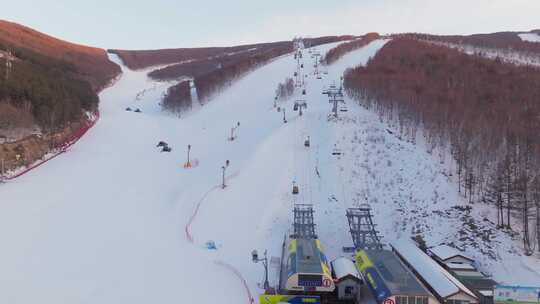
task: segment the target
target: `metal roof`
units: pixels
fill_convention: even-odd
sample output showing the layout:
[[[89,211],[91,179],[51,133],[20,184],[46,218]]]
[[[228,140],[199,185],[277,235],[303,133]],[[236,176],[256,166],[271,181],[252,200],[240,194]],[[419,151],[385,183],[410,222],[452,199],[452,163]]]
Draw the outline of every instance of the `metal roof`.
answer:
[[[473,259],[467,256],[463,253],[454,248],[447,245],[440,245],[428,249],[434,255],[440,259],[444,261],[451,258],[458,256],[462,257],[468,260],[473,261]]]
[[[332,268],[336,277],[336,279],[340,280],[341,279],[348,276],[351,276],[359,280],[363,280],[360,274],[353,261],[347,258],[343,257],[339,257],[331,262]]]
[[[297,249],[296,254],[296,269],[297,273],[322,273],[323,271],[321,263],[321,255],[316,243],[316,239],[297,239],[296,242]]]
[[[407,263],[416,271],[423,280],[427,284],[442,298],[448,297],[460,292],[467,294],[473,298],[477,298],[476,295],[460,282],[434,260],[422,251],[414,244],[410,241],[406,239],[402,239],[391,243],[391,245],[394,249],[402,258]]]
[[[399,259],[393,252],[386,250],[366,250],[366,252],[373,265],[381,276],[385,284],[393,295],[406,295],[429,296],[432,295],[399,260]]]

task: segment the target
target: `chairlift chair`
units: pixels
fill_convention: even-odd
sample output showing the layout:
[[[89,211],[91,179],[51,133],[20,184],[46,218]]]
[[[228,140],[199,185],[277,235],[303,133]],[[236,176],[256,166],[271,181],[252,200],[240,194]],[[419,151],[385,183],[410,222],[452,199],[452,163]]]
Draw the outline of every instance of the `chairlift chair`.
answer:
[[[296,102],[295,101],[293,108],[294,111],[298,111],[299,107],[299,104]]]
[[[306,95],[306,90],[304,89],[303,88],[302,95]]]
[[[309,148],[310,146],[310,137],[308,136],[304,143],[304,146]]]
[[[292,194],[295,195],[299,194],[299,188],[294,181],[293,184]]]

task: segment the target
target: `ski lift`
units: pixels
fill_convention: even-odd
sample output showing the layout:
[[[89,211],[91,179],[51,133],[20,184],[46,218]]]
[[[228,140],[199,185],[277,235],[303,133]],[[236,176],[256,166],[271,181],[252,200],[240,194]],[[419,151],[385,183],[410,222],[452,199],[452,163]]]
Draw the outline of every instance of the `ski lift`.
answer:
[[[296,101],[293,108],[294,111],[298,111],[299,107],[299,105]]]
[[[301,68],[304,68],[304,64],[301,64]]]
[[[133,110],[129,107],[128,107],[124,110],[128,111],[132,111]]]
[[[308,136],[304,143],[304,146],[309,148],[310,146],[310,137]]]
[[[133,112],[139,113],[143,112],[138,108]]]
[[[295,195],[299,194],[299,188],[294,181],[293,184],[292,194]]]
[[[163,146],[161,152],[171,152],[172,150],[172,148],[167,145],[168,146]]]
[[[294,72],[294,77],[295,77],[299,74],[297,72]]]
[[[335,146],[332,152],[332,155],[338,156],[342,155],[342,151],[336,147]]]
[[[302,95],[306,95],[306,89],[303,89],[302,94]]]
[[[348,110],[346,106],[345,105],[341,105],[343,106],[340,106],[340,112],[348,112]]]
[[[167,143],[163,141],[159,141],[159,143],[155,146],[158,147],[164,147],[169,145]]]
[[[317,79],[321,79],[323,78],[319,75],[317,75]]]

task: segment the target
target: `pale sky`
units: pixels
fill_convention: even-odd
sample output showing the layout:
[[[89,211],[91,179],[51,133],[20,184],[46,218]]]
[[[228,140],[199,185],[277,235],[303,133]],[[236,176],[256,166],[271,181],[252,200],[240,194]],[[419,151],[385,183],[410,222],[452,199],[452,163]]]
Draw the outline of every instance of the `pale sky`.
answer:
[[[540,28],[540,0],[309,0],[232,0],[226,1],[204,0],[37,0],[0,0],[0,18],[20,23],[65,40],[104,48],[143,49],[207,46],[221,46],[281,40],[288,40],[297,35],[312,36],[351,34],[358,35],[373,31],[381,33],[408,32],[428,32],[438,34],[458,34],[481,33],[509,30],[514,31],[524,31]]]

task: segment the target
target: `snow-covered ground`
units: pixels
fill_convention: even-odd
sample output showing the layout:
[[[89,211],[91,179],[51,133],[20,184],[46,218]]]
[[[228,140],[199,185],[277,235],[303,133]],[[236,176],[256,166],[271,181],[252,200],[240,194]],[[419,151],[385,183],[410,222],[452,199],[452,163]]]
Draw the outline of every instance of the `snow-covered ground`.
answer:
[[[523,41],[534,42],[540,42],[540,35],[536,33],[522,33],[518,35]]]
[[[466,54],[471,55],[478,55],[488,59],[492,59],[493,60],[498,59],[504,62],[516,65],[525,65],[540,66],[540,55],[536,53],[532,52],[528,52],[518,51],[510,49],[500,49],[494,48],[480,47],[472,45],[451,43],[446,42],[434,41],[430,41],[426,40],[426,42],[455,49]]]
[[[302,117],[292,110],[293,98],[279,105],[286,108],[287,124],[282,123],[282,113],[273,108],[274,93],[278,83],[293,75],[297,65],[291,55],[281,57],[245,76],[205,105],[180,119],[161,112],[158,101],[169,84],[149,81],[144,71],[131,71],[123,66],[123,75],[116,84],[101,93],[101,121],[67,153],[34,171],[0,187],[0,303],[244,303],[248,301],[246,290],[238,274],[246,280],[248,289],[254,296],[259,293],[263,274],[262,266],[251,262],[251,251],[268,249],[269,256],[279,256],[283,237],[290,227],[293,203],[313,203],[318,236],[326,246],[329,259],[343,255],[341,248],[350,245],[345,209],[368,201],[374,209],[376,222],[386,242],[421,231],[430,243],[450,242],[465,246],[468,254],[487,260],[481,252],[487,245],[479,241],[479,250],[472,246],[481,238],[467,230],[462,219],[479,218],[476,206],[469,216],[451,206],[463,204],[454,183],[443,174],[442,165],[421,146],[404,142],[389,133],[374,115],[346,98],[348,112],[341,112],[339,120],[327,120],[331,107],[322,89],[339,80],[345,69],[367,61],[387,41],[379,40],[345,56],[327,69],[328,74],[317,80],[313,73],[313,59],[304,52],[307,96],[296,95],[307,100],[308,106]],[[508,250],[517,244],[497,232],[493,237],[491,250],[503,260],[485,265],[503,282],[529,284],[540,281],[540,264]],[[198,167],[183,169],[188,144],[192,145],[191,157],[199,161]],[[221,189],[221,167],[229,159],[226,189]],[[171,153],[162,153],[155,147],[159,140],[167,141],[173,149]],[[237,122],[241,123],[236,141],[227,141],[230,130]],[[291,192],[293,179],[300,185],[300,194],[294,197]],[[332,156],[333,148],[342,149],[344,156]],[[204,244],[213,241],[218,248],[210,251]],[[126,112],[127,106],[141,109],[142,113]],[[311,148],[303,147],[304,139],[310,135]],[[335,44],[317,47],[323,54]],[[462,238],[460,230],[472,237],[470,242]]]

